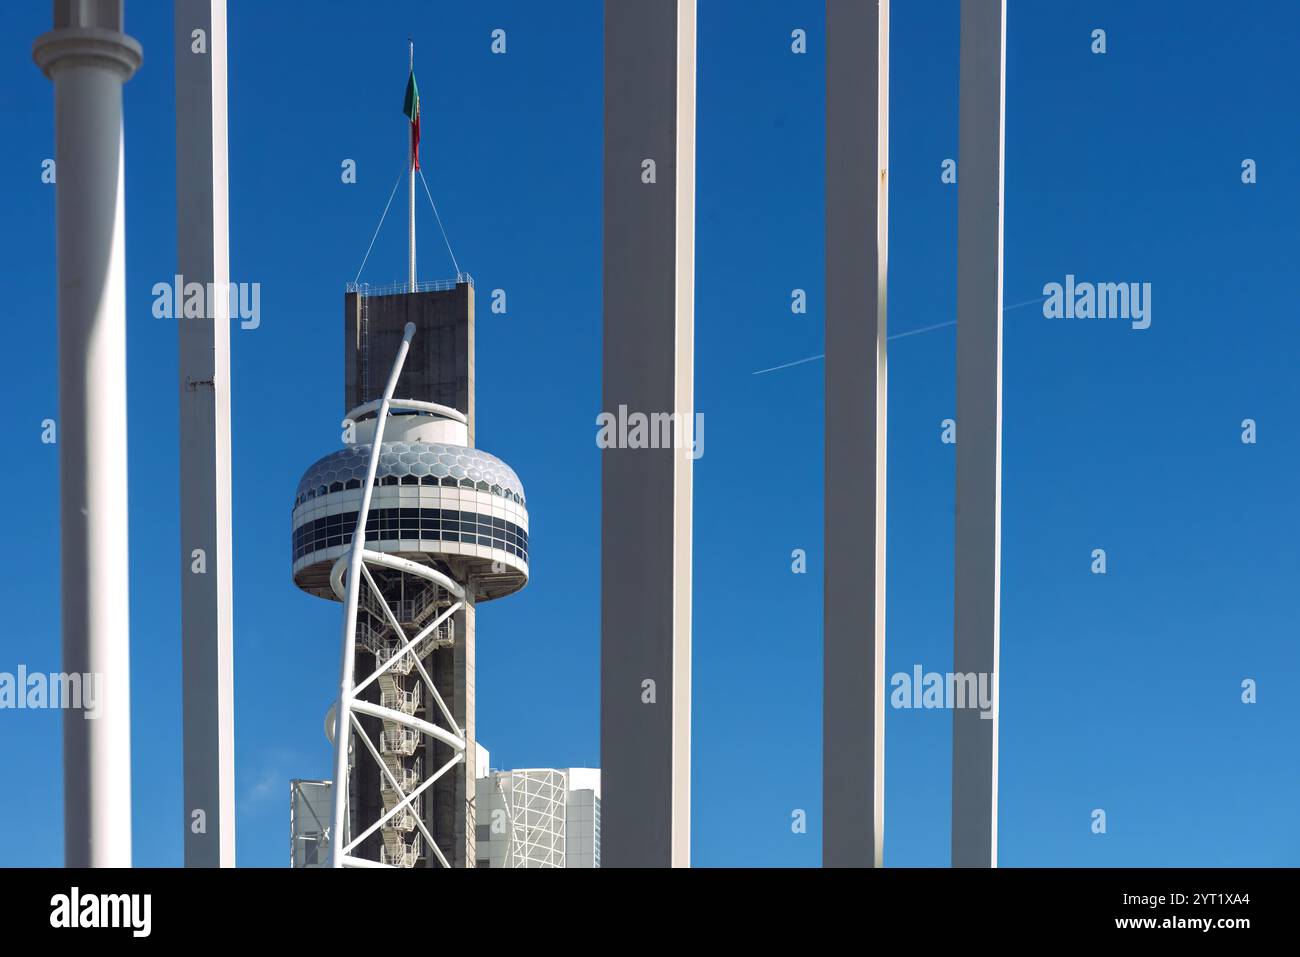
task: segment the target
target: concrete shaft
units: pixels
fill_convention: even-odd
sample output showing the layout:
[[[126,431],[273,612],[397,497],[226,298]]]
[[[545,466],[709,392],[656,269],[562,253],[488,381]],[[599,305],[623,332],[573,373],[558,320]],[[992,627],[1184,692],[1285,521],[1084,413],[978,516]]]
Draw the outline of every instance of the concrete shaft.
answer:
[[[184,744],[184,846],[186,867],[234,867],[235,853],[231,492],[230,487],[230,302],[218,295],[203,318],[179,318],[180,526]],[[225,0],[175,0],[177,224],[178,270],[184,281],[224,290],[229,280],[228,236]],[[196,52],[195,31],[202,31],[202,52]],[[202,551],[202,572],[196,571],[196,553]]]
[[[961,7],[959,133],[956,394],[958,430],[955,495],[954,673],[988,677],[993,693],[991,713],[968,707],[953,710],[952,805],[952,863],[954,867],[994,867],[997,862],[997,813],[999,705],[997,696],[1000,640],[1000,539],[1003,178],[1005,45],[1005,0],[963,0]]]
[[[888,159],[888,0],[828,0],[827,9],[825,242],[826,256],[825,495],[823,766],[823,866],[882,866],[884,819],[885,584],[887,337],[886,307]]]
[[[605,70],[603,412],[613,416],[622,407],[642,415],[676,415],[673,447],[602,449],[601,700],[601,764],[603,773],[602,866],[689,866],[690,854],[691,542],[692,500],[695,103],[695,0],[657,0],[641,3],[607,0],[605,7]]]

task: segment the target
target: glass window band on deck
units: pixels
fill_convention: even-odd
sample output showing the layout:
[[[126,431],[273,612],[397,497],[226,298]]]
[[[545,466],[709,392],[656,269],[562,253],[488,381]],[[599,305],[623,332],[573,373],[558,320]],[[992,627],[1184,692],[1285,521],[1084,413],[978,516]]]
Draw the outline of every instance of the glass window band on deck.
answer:
[[[527,531],[504,519],[478,513],[436,508],[388,508],[372,510],[368,518],[366,541],[394,540],[458,542],[498,548],[527,561]],[[293,561],[320,549],[351,544],[358,513],[354,511],[310,521],[293,531]]]

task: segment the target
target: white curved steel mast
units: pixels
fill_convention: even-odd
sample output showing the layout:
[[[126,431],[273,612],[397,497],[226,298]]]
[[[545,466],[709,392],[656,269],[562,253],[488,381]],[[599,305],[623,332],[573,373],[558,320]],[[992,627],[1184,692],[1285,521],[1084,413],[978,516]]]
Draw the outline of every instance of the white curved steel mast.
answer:
[[[340,689],[335,711],[335,778],[331,860],[332,867],[414,866],[420,854],[419,844],[405,841],[404,835],[418,829],[430,852],[445,867],[451,866],[421,813],[417,798],[466,757],[467,738],[420,659],[434,644],[450,642],[453,616],[465,606],[465,587],[436,569],[403,558],[365,548],[367,523],[387,419],[393,407],[425,411],[429,403],[392,399],[415,331],[414,323],[408,323],[378,409],[365,483],[349,553],[339,559],[331,573],[331,588],[344,602]],[[446,596],[437,614],[409,638],[372,574],[371,567],[399,572],[428,582]],[[358,742],[380,768],[384,812],[355,836],[349,832],[349,802]],[[417,760],[408,760],[419,748],[422,736],[452,748],[453,756],[426,778]],[[387,626],[381,634],[358,622],[358,615],[363,593]],[[447,727],[441,727],[414,715],[425,692],[437,707]],[[354,681],[357,649],[374,654],[376,669],[360,682]],[[378,860],[361,857],[358,848],[378,830],[384,839]],[[358,714],[383,721],[383,734],[378,747],[362,726]],[[363,700],[358,695],[376,682],[381,687],[380,703]],[[417,670],[421,682],[411,687],[402,678]]]

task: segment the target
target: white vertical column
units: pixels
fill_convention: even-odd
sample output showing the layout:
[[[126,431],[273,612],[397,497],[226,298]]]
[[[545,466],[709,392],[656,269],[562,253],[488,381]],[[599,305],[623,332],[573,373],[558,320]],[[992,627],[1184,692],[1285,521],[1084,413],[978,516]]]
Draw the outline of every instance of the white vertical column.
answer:
[[[184,284],[198,283],[219,293],[209,300],[206,318],[183,318],[178,307],[179,353],[182,650],[184,741],[184,848],[187,867],[233,867],[235,863],[230,408],[230,303],[224,292],[228,287],[227,48],[225,0],[174,0],[178,271]]]
[[[102,704],[97,720],[71,709],[64,711],[65,862],[71,867],[126,867],[131,865],[131,826],[125,297],[122,87],[142,62],[141,45],[123,33],[122,0],[105,0],[96,4],[54,0],[54,29],[34,41],[34,60],[54,83],[57,187],[57,239],[63,671],[93,676]]]
[[[962,0],[960,40],[958,245],[957,412],[954,628],[954,673],[986,675],[994,694],[990,716],[971,706],[954,709],[952,776],[952,864],[957,867],[993,867],[997,862],[998,715],[997,674],[999,665],[1001,380],[1005,0]]]
[[[886,297],[888,229],[889,0],[827,0],[825,243],[826,269],[824,657],[823,712],[823,865],[830,867],[878,867],[883,865],[887,349]]]
[[[689,866],[690,859],[691,571],[692,488],[695,135],[695,0],[607,0],[605,7],[605,68],[603,328],[603,411],[613,415],[676,413],[675,448],[607,448],[602,451],[601,709],[602,861],[605,867]]]

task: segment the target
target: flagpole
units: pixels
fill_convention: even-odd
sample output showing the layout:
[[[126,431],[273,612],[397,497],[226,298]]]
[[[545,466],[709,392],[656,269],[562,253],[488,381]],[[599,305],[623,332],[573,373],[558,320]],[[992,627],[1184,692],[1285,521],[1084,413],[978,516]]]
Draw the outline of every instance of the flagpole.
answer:
[[[409,266],[409,292],[415,293],[416,273],[415,200],[415,178],[414,151],[415,147],[414,136],[414,123],[408,123],[408,177],[409,181],[408,218]],[[410,76],[413,76],[413,40],[408,38]]]

